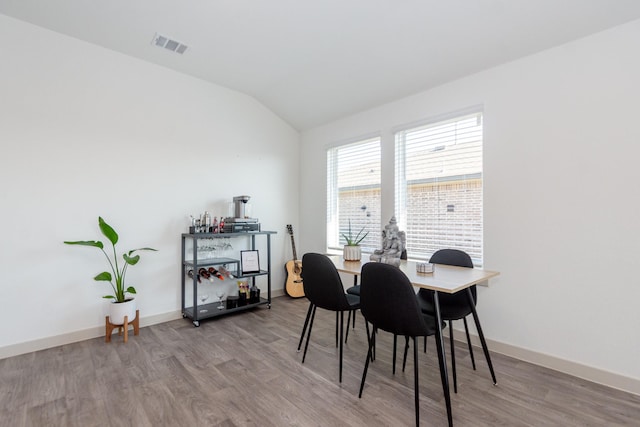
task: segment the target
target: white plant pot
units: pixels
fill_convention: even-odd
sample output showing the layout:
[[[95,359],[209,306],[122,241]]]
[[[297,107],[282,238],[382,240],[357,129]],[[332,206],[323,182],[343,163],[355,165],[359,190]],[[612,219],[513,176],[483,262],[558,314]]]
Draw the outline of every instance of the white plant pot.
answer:
[[[118,302],[113,302],[109,304],[109,320],[111,324],[116,325],[124,325],[124,317],[128,315],[128,323],[132,323],[136,316],[136,302],[134,297],[123,302],[117,303]]]
[[[343,257],[345,261],[359,261],[361,258],[361,246],[353,246],[345,245],[343,249]]]

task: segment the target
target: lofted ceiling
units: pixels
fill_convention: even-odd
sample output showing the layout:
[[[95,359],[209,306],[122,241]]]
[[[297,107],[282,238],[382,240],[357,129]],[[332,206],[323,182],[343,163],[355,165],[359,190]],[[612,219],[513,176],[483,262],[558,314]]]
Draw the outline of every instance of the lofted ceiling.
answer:
[[[0,13],[242,92],[255,98],[298,130],[305,130],[527,55],[640,18],[640,0],[238,0],[0,0]],[[156,32],[189,46],[183,56],[155,46],[152,41]]]

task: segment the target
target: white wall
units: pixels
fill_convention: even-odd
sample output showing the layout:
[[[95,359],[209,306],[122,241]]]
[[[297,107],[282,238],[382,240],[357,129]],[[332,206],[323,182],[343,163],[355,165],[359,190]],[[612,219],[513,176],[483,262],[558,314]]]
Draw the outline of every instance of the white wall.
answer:
[[[138,305],[142,318],[180,311],[180,234],[187,231],[187,215],[209,210],[214,215],[226,214],[227,204],[236,194],[252,195],[253,214],[262,221],[263,229],[279,231],[273,241],[273,289],[282,289],[285,257],[291,254],[284,224],[298,222],[298,132],[248,96],[0,15],[0,197],[2,214],[0,224],[0,351],[9,346],[104,326],[106,285],[93,282],[92,277],[107,268],[101,253],[91,248],[65,246],[62,240],[89,240],[102,238],[96,223],[100,214],[120,233],[120,250],[149,246],[159,249],[158,253],[142,253],[141,263],[129,270],[129,278],[138,290]]]
[[[373,133],[381,133],[387,156],[383,169],[387,186],[383,188],[384,220],[393,212],[393,142],[391,128],[479,104],[484,105],[485,117],[484,175],[485,267],[502,273],[489,287],[479,289],[479,311],[486,336],[497,343],[521,349],[635,380],[636,388],[640,379],[638,328],[640,324],[640,279],[637,273],[640,262],[640,224],[637,218],[640,206],[637,187],[640,182],[640,129],[637,125],[640,94],[640,56],[636,45],[640,37],[640,20],[436,88],[303,133],[301,157],[301,252],[325,250],[325,237],[322,225],[325,219],[325,194],[324,151],[327,145]]]

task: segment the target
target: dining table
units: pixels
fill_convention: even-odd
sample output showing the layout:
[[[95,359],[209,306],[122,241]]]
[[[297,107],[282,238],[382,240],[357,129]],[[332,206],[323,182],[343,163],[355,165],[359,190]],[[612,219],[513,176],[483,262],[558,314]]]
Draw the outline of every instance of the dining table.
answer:
[[[399,268],[408,278],[414,287],[427,289],[433,291],[436,322],[436,326],[442,323],[438,293],[446,293],[451,294],[459,292],[466,292],[478,334],[494,385],[498,385],[490,357],[489,352],[475,307],[475,302],[470,288],[474,285],[488,283],[488,280],[498,276],[500,272],[476,268],[461,267],[441,264],[430,264],[431,271],[426,273],[418,272],[418,265],[425,261],[401,260]],[[445,348],[441,328],[436,328],[436,343],[440,368],[442,384],[445,399],[449,426],[453,426],[451,403],[445,353]],[[354,286],[360,274],[362,266],[370,261],[368,254],[362,254],[361,260],[355,261],[346,260],[340,255],[329,255],[337,270],[342,273],[354,275]]]

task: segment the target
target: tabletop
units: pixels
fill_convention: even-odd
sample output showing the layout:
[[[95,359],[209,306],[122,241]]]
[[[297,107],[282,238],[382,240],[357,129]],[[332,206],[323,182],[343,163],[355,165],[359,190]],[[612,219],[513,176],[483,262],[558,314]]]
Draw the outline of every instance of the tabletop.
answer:
[[[402,260],[399,268],[406,274],[413,286],[437,291],[447,293],[454,293],[469,287],[488,280],[499,275],[499,272],[475,268],[458,267],[440,264],[433,264],[433,273],[418,273],[416,266],[419,262]],[[338,271],[350,274],[359,275],[363,264],[369,262],[368,255],[363,254],[361,261],[345,261],[341,255],[328,255]]]

